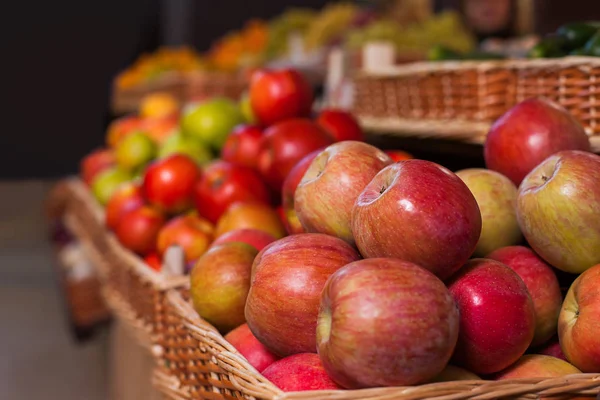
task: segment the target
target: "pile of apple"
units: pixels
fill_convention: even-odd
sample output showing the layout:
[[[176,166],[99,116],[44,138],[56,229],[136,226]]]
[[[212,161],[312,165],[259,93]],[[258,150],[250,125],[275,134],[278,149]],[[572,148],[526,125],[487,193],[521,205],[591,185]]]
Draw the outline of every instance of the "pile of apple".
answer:
[[[600,373],[600,157],[590,152],[590,141],[579,123],[563,109],[543,99],[530,99],[516,106],[493,125],[485,146],[486,169],[470,169],[454,173],[435,163],[416,159],[394,162],[385,152],[361,141],[341,141],[313,153],[292,168],[292,162],[274,170],[268,181],[279,186],[290,169],[283,187],[283,204],[291,204],[299,225],[292,235],[274,241],[260,250],[236,241],[214,246],[198,260],[191,273],[191,292],[195,310],[224,334],[258,371],[284,391],[416,385],[429,382],[468,379],[549,378],[584,372]],[[259,170],[278,156],[276,151],[259,155]],[[564,299],[558,276],[570,286]],[[307,124],[302,135],[312,134]]]
[[[313,99],[312,89],[302,75],[293,70],[257,71],[247,94],[239,104],[225,98],[215,98],[181,107],[170,95],[159,93],[149,95],[141,104],[139,114],[122,117],[110,125],[107,135],[107,148],[95,151],[81,162],[81,175],[105,210],[107,228],[113,231],[122,245],[143,257],[151,268],[160,270],[162,257],[170,246],[182,247],[188,271],[211,246],[230,240],[243,240],[260,250],[267,244],[292,232],[303,231],[294,214],[292,192],[297,182],[288,182],[285,191],[282,185],[290,170],[304,157],[339,140],[363,140],[363,133],[354,118],[345,112],[330,109],[322,111],[315,120],[310,118]],[[287,194],[284,213],[281,205],[282,191]],[[398,157],[410,157],[397,151],[392,154]]]

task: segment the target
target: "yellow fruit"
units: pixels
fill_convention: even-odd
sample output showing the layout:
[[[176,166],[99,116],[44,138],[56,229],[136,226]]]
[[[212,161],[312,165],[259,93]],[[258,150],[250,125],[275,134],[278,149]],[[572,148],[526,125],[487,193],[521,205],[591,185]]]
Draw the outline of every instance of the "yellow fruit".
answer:
[[[156,117],[163,117],[175,114],[178,112],[180,105],[177,99],[171,94],[163,92],[156,92],[146,96],[141,100],[139,112],[141,117],[147,117],[151,118]]]

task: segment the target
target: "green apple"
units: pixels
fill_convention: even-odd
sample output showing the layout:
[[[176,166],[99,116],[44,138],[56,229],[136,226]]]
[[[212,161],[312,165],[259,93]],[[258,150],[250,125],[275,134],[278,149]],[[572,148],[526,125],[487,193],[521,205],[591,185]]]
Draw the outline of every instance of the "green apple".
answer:
[[[123,169],[132,171],[140,169],[153,159],[156,157],[157,149],[155,144],[150,137],[141,131],[137,131],[130,134],[123,138],[119,143],[116,149],[116,160],[118,165]]]
[[[234,127],[244,122],[244,118],[238,106],[231,100],[223,98],[215,98],[199,105],[185,114],[182,119],[181,126],[184,134],[195,137],[201,140],[216,150],[220,150],[227,138],[227,137]]]
[[[516,216],[516,205],[518,190],[512,181],[503,175],[494,171],[483,169],[465,169],[456,173],[472,192],[478,204],[482,218],[482,228],[480,237],[474,253],[475,257],[484,257],[491,252],[499,248],[519,244],[523,238]]]
[[[92,191],[95,197],[102,206],[106,204],[114,192],[123,184],[131,180],[132,176],[130,172],[117,167],[113,167],[104,171],[97,176],[92,183]]]
[[[160,148],[158,154],[159,159],[175,154],[183,154],[188,156],[195,160],[200,165],[204,166],[212,160],[213,156],[209,148],[203,142],[196,138],[191,136],[185,136],[179,132],[176,132],[168,138]]]

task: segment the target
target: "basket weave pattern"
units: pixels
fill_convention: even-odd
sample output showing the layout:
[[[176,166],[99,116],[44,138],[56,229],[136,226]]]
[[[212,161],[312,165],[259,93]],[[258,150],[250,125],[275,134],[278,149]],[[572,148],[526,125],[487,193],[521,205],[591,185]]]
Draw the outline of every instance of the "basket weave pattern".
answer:
[[[418,63],[396,66],[377,73],[359,73],[355,78],[354,110],[367,128],[416,131],[426,131],[424,124],[433,123],[430,128],[441,132],[468,131],[472,135],[485,135],[490,124],[516,104],[531,97],[545,97],[563,106],[581,122],[589,135],[600,136],[600,59],[595,57],[568,57],[560,60],[555,59],[502,61]]]

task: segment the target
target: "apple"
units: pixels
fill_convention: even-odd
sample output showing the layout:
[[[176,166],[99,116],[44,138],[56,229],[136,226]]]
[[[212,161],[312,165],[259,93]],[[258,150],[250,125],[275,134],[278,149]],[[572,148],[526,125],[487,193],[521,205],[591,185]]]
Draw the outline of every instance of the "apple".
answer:
[[[235,202],[244,202],[255,201],[268,204],[270,199],[270,194],[268,189],[262,181],[259,175],[253,170],[247,167],[230,163],[225,161],[218,161],[206,167],[202,176],[198,181],[194,191],[194,199],[196,210],[210,221],[216,223],[226,210]]]
[[[550,341],[542,348],[537,351],[538,354],[546,355],[561,359],[565,361],[568,361],[561,348],[560,343],[557,336]]]
[[[271,125],[284,120],[299,117],[307,117],[310,115],[313,101],[313,93],[312,88],[307,80],[297,71],[290,69],[284,69],[280,70],[261,70],[257,71],[252,75],[249,90],[250,104],[254,115],[259,122],[264,125]]]
[[[306,232],[299,219],[294,207],[294,198],[297,187],[312,161],[322,150],[317,150],[310,153],[300,160],[292,169],[285,179],[282,188],[282,207],[283,215],[282,220],[284,223],[286,230],[289,234],[305,233]]]
[[[364,141],[365,137],[364,133],[358,122],[353,115],[345,111],[330,108],[326,108],[321,111],[318,116],[316,122],[328,132],[337,141],[344,141],[348,140],[353,141]]]
[[[131,211],[122,216],[116,228],[115,233],[120,243],[126,248],[140,255],[146,255],[156,250],[157,238],[159,233],[166,221],[164,216],[161,212],[154,208],[149,206],[142,206]]]
[[[214,98],[201,103],[183,115],[181,122],[182,131],[186,135],[193,136],[199,139],[216,150],[220,150],[232,130],[244,121],[243,117],[239,108],[232,100],[224,98]]]
[[[395,162],[403,161],[414,158],[412,155],[404,151],[398,150],[388,150],[384,152]]]
[[[430,383],[449,382],[455,381],[470,380],[481,380],[481,378],[475,374],[463,368],[458,367],[451,365],[447,365],[442,372],[428,382]]]
[[[259,251],[260,251],[269,244],[277,240],[271,235],[263,231],[255,229],[237,229],[225,233],[217,238],[212,245],[215,246],[223,243],[232,242],[241,242],[246,243],[254,247]]]
[[[576,151],[566,151],[555,154],[536,167],[524,180],[519,189],[517,204],[517,216],[522,232],[533,250],[552,266],[569,273],[581,273],[592,266],[600,263],[600,202],[600,156],[591,153]]]
[[[530,171],[551,155],[564,150],[577,150],[590,151],[590,141],[581,124],[562,107],[546,99],[531,98],[516,105],[495,122],[488,133],[484,148],[484,157],[487,168],[498,172],[508,177],[518,186]]]
[[[191,281],[190,292],[194,308],[201,317],[214,326],[221,332],[226,333],[245,322],[244,309],[249,288],[252,264],[257,252],[255,248],[247,244],[238,242],[232,242],[213,247],[200,258],[192,269],[190,277]]]
[[[119,142],[115,151],[117,164],[124,169],[134,171],[140,169],[153,159],[156,157],[157,151],[156,146],[152,140],[145,133],[138,131],[128,135]]]
[[[245,357],[248,362],[259,372],[261,372],[280,358],[271,352],[261,343],[254,337],[247,324],[243,324],[228,333],[224,338]]]
[[[346,388],[354,389],[371,387],[412,385],[426,382],[436,376],[444,369],[453,353],[457,341],[459,325],[459,314],[453,299],[443,282],[430,272],[412,263],[392,258],[371,258],[350,263],[331,275],[323,289],[316,333],[318,353],[325,369],[335,382]]]
[[[285,229],[276,211],[272,208],[264,203],[252,202],[236,202],[230,206],[218,221],[216,229],[216,236],[219,237],[227,232],[240,229],[256,229],[265,232],[278,239],[285,236]]]
[[[139,185],[131,182],[127,182],[120,186],[112,195],[106,205],[105,212],[105,222],[107,227],[112,230],[116,229],[120,219],[126,213],[142,206],[146,203],[145,202]]]
[[[231,132],[224,144],[221,154],[221,158],[226,161],[236,164],[255,169],[257,168],[258,155],[260,148],[260,144],[263,134],[262,129],[255,125],[240,125]]]
[[[471,259],[449,282],[448,287],[460,311],[460,329],[458,341],[453,358],[453,364],[463,367],[477,374],[491,374],[502,370],[517,361],[525,352],[531,343],[535,332],[535,311],[533,302],[523,281],[513,270],[498,261],[486,259]]]
[[[324,369],[318,355],[313,353],[299,353],[287,357],[275,362],[263,371],[262,375],[281,390],[285,392],[313,391],[320,390],[338,390],[342,389],[328,375]]]
[[[265,180],[278,194],[282,188],[283,182],[293,167],[306,155],[318,149],[324,148],[334,142],[331,136],[316,124],[307,119],[293,119],[284,121],[272,126],[266,130],[261,141],[258,162],[258,169]]]
[[[495,376],[496,380],[518,379],[527,378],[551,378],[582,373],[579,369],[565,361],[551,356],[534,354],[536,355],[524,355],[515,363]]]
[[[252,272],[252,281],[246,304],[245,314],[249,327],[258,340],[277,355],[282,356],[306,352],[316,352],[316,338],[315,334],[321,293],[329,276],[343,266],[360,258],[357,252],[349,245],[340,239],[323,234],[306,233],[286,237],[275,242],[264,248],[255,259]]]
[[[239,106],[245,121],[250,124],[254,124],[257,123],[257,120],[252,109],[250,101],[249,93],[248,91],[244,91],[240,98]]]
[[[481,232],[481,216],[476,200],[468,188],[455,174],[443,167],[429,161],[417,160],[407,160],[389,166],[380,171],[364,189],[357,199],[352,212],[352,232],[358,248],[364,258],[385,257],[398,258],[418,265],[429,270],[442,279],[448,278],[462,266],[473,253]]]
[[[530,249],[522,246],[509,246],[490,253],[486,258],[498,261],[506,265],[518,274],[525,284],[531,296],[534,305],[536,316],[536,326],[534,338],[531,345],[538,346],[545,343],[557,333],[558,318],[563,300],[558,280],[553,270]]]
[[[343,141],[330,146],[317,155],[310,165],[297,187],[294,198],[294,209],[302,225],[307,232],[314,232],[323,233],[339,237],[354,246],[354,240],[351,228],[351,217],[354,204],[357,198],[379,171],[393,162],[383,151],[366,143],[355,141]]]
[[[158,158],[166,158],[175,154],[183,154],[193,159],[197,164],[202,166],[207,164],[212,161],[213,157],[210,150],[207,145],[206,145],[198,139],[194,137],[182,135],[179,131],[168,137],[158,150]]]
[[[178,114],[163,117],[149,118],[143,119],[140,129],[149,137],[152,139],[157,146],[162,146],[172,135],[176,133],[179,127],[179,123],[180,119]]]
[[[153,118],[164,117],[178,114],[180,105],[177,99],[171,94],[167,92],[153,92],[143,97],[140,102],[139,111],[140,116],[144,118]]]
[[[91,188],[94,195],[97,200],[101,205],[105,205],[119,187],[132,180],[132,176],[130,172],[121,169],[117,167],[110,167],[97,174],[93,180]]]
[[[582,273],[572,284],[564,301],[559,318],[558,332],[561,347],[569,362],[584,372],[600,372],[600,264]]]
[[[121,139],[125,137],[129,134],[136,131],[142,130],[143,126],[143,119],[142,119],[135,115],[128,115],[116,119],[109,124],[107,131],[106,138],[106,142],[108,146],[113,149],[116,148]]]
[[[177,246],[181,247],[184,253],[186,262],[190,262],[196,260],[206,252],[214,238],[214,226],[206,220],[200,217],[193,215],[183,215],[171,219],[161,230],[158,236],[157,243],[157,249],[160,256],[163,256],[169,247],[173,246]]]
[[[152,269],[158,272],[162,271],[162,262],[160,257],[157,252],[153,252],[144,257],[144,262]]]
[[[82,180],[90,187],[97,175],[105,170],[115,166],[116,164],[115,156],[113,151],[109,149],[97,149],[92,152],[83,159],[80,164],[80,175]]]
[[[516,216],[517,189],[513,182],[501,174],[494,171],[483,169],[465,169],[455,173],[463,181],[471,191],[477,201],[482,216],[482,227],[481,234],[474,253],[475,257],[483,257],[496,249],[521,243],[523,239]]]
[[[176,154],[166,158],[158,160],[148,166],[144,175],[142,189],[146,200],[151,204],[166,213],[173,214],[184,212],[192,207],[193,203],[193,194],[196,183],[200,178],[201,172],[198,166],[190,157],[180,154]]]

